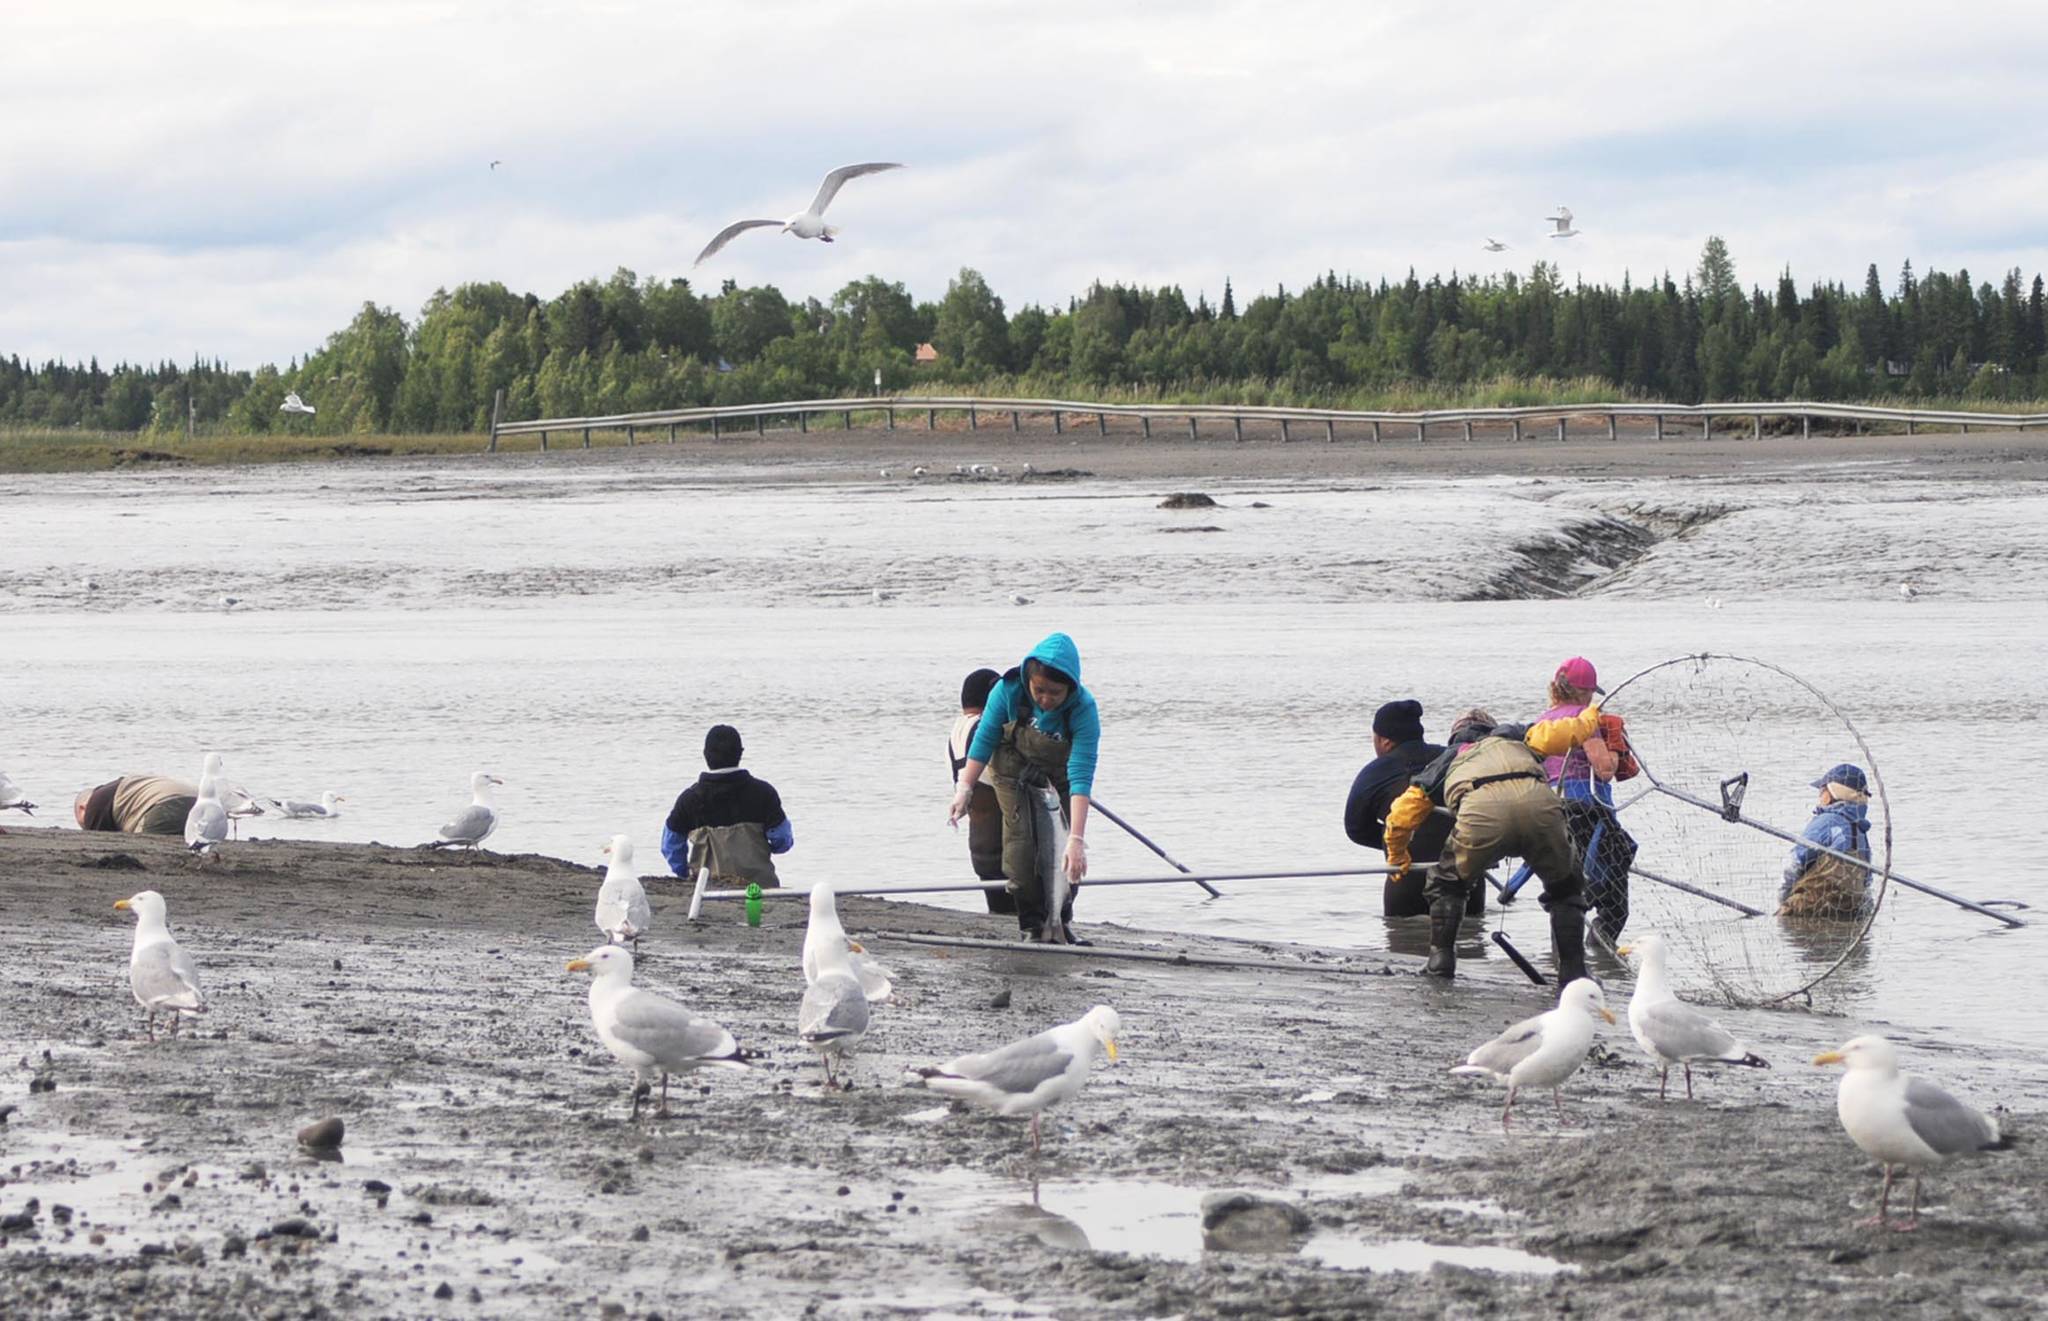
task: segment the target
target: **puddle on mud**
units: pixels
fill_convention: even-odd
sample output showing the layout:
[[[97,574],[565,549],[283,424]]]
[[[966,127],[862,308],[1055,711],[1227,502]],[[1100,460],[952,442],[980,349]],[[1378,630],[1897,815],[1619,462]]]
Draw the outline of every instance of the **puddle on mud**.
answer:
[[[1424,1271],[1439,1263],[1455,1266],[1504,1273],[1548,1275],[1576,1271],[1576,1266],[1504,1246],[1436,1244],[1420,1240],[1362,1241],[1340,1234],[1312,1235],[1300,1249],[1303,1256],[1337,1269],[1385,1272]]]

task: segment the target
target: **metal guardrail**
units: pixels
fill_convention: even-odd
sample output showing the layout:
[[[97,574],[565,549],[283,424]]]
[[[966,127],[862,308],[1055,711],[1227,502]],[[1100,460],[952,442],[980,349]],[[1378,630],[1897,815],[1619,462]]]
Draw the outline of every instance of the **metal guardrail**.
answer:
[[[1506,425],[1517,441],[1528,423],[1555,423],[1555,439],[1566,440],[1570,421],[1589,418],[1604,421],[1608,438],[1614,439],[1620,418],[1653,420],[1659,440],[1670,420],[1698,421],[1703,438],[1710,436],[1716,419],[1749,418],[1753,435],[1761,435],[1763,418],[1796,417],[1807,436],[1814,420],[1901,424],[1913,435],[1921,426],[1968,431],[1972,426],[2017,429],[2048,428],[2048,415],[1917,409],[1804,401],[1723,403],[1696,405],[1632,402],[1410,411],[1377,411],[1206,404],[1124,404],[1048,399],[908,395],[805,400],[510,422],[492,421],[490,447],[504,436],[539,434],[546,449],[551,432],[580,432],[586,449],[592,430],[625,430],[630,445],[643,429],[667,428],[668,440],[675,441],[677,427],[710,425],[714,436],[722,435],[728,423],[751,424],[758,435],[772,418],[792,418],[807,433],[811,417],[839,413],[850,430],[854,412],[884,413],[886,429],[894,430],[898,412],[924,412],[927,428],[934,429],[938,412],[965,414],[971,429],[979,430],[985,415],[1007,416],[1013,432],[1024,414],[1050,415],[1056,433],[1063,433],[1070,418],[1093,418],[1098,434],[1106,434],[1108,418],[1137,418],[1148,438],[1154,421],[1184,421],[1192,439],[1201,422],[1229,423],[1237,440],[1246,421],[1279,423],[1283,439],[1291,440],[1294,424],[1321,425],[1327,440],[1335,441],[1337,426],[1369,428],[1372,440],[1381,440],[1384,426],[1413,427],[1415,440],[1427,440],[1429,427],[1458,426],[1468,441],[1478,425]]]

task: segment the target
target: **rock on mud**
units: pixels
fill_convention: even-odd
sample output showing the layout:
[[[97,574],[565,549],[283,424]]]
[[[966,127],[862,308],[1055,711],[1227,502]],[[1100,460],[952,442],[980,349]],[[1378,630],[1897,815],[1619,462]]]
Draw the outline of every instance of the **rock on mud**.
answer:
[[[345,1131],[343,1121],[336,1117],[328,1117],[300,1129],[296,1137],[300,1144],[312,1150],[330,1150],[338,1148],[342,1145]]]
[[[1294,1237],[1307,1233],[1313,1220],[1299,1205],[1245,1191],[1220,1191],[1204,1196],[1201,1205],[1205,1249],[1232,1251],[1264,1251],[1292,1249]]]
[[[1169,495],[1161,501],[1158,507],[1162,509],[1192,509],[1217,507],[1217,501],[1207,494],[1198,492],[1180,492]]]

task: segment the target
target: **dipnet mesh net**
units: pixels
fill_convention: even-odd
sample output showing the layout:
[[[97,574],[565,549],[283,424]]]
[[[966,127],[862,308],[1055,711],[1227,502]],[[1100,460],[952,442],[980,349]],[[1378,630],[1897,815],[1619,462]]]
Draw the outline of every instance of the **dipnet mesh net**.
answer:
[[[1593,842],[1584,822],[1577,824],[1591,895],[1594,913],[1594,939],[1613,945],[1654,931],[1664,937],[1674,989],[1686,997],[1743,1005],[1790,1003],[1827,1005],[1856,992],[1866,935],[1882,908],[1891,858],[1891,824],[1879,772],[1858,732],[1820,690],[1778,666],[1748,658],[1704,653],[1653,665],[1613,688],[1603,709],[1622,716],[1641,773],[1612,785],[1615,810],[1607,831]],[[1847,902],[1820,916],[1779,916],[1787,862],[1820,797],[1812,782],[1832,765],[1858,765],[1868,774],[1870,868],[1845,867]],[[1614,878],[1628,869],[1626,925],[1615,931],[1621,905]],[[1661,882],[1660,878],[1715,896],[1710,899]],[[1747,916],[1730,904],[1741,904],[1762,916]],[[1733,821],[1726,810],[1731,800],[1740,803]]]

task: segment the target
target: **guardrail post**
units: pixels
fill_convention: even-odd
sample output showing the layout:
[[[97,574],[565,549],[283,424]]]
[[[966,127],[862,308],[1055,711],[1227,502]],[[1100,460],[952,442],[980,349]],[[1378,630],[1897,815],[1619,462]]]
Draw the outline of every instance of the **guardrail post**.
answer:
[[[1565,441],[1567,437],[1567,419],[1561,415],[1557,420],[1557,441],[1561,443]]]
[[[549,447],[549,433],[545,430],[540,431],[540,447],[543,452],[547,451]]]
[[[582,429],[583,448],[587,449],[591,448],[590,428],[586,427]]]
[[[758,413],[753,416],[756,423],[757,437],[765,437],[765,414]]]
[[[1062,435],[1064,430],[1062,414],[1056,409],[1051,412],[1051,416],[1054,430],[1056,435]]]
[[[1511,419],[1511,440],[1518,444],[1522,439],[1522,428],[1520,419]]]
[[[1106,436],[1106,421],[1104,413],[1097,413],[1098,436]]]
[[[1141,423],[1143,431],[1143,435],[1145,439],[1151,439],[1151,419],[1149,415],[1141,415]]]
[[[1326,443],[1335,443],[1334,419],[1325,419]]]
[[[1802,439],[1809,439],[1811,432],[1811,417],[1806,415],[1801,415],[1801,429]]]
[[[1702,416],[1702,440],[1710,439],[1711,435],[1711,416]]]
[[[1617,439],[1617,417],[1611,413],[1606,417],[1606,427],[1607,439],[1612,441]]]
[[[1463,438],[1467,443],[1473,440],[1473,423],[1468,419],[1463,422]]]
[[[970,425],[970,431],[978,431],[978,418],[977,411],[974,407],[970,406],[968,410],[968,414]]]
[[[1188,433],[1191,440],[1197,439],[1198,435],[1197,426],[1197,420],[1193,415],[1189,415],[1188,420]]]
[[[1234,440],[1241,443],[1243,439],[1242,416],[1233,416]],[[1194,420],[1191,416],[1191,438],[1194,434]]]
[[[1664,424],[1665,420],[1662,414],[1658,414],[1654,416],[1654,436],[1656,440],[1661,442],[1664,438]]]
[[[628,446],[631,447],[636,443],[636,427],[629,424],[626,429]]]
[[[797,419],[799,423],[800,433],[808,435],[808,413],[797,413]]]
[[[1013,433],[1020,431],[1020,422],[1019,411],[1014,409],[1010,411],[1011,427]]]
[[[1916,434],[1916,424],[1914,420],[1909,418],[1907,422],[1907,434],[1911,436]]]
[[[843,429],[850,432],[853,428],[851,418],[851,409],[843,411]]]
[[[1376,444],[1382,441],[1381,424],[1378,420],[1374,420],[1371,424],[1372,430],[1372,439]]]
[[[719,439],[722,434],[721,418],[715,415],[711,419],[713,426],[713,433],[714,439]]]
[[[1963,434],[1969,434],[1969,424],[1963,423],[1961,429]]]
[[[671,444],[676,443],[677,437],[677,425],[672,422],[667,425],[667,442]]]
[[[892,431],[896,429],[896,420],[894,408],[891,407],[886,410],[887,418],[887,430]]]
[[[1752,421],[1753,423],[1752,436],[1752,440],[1760,440],[1761,434],[1761,415],[1753,415]]]
[[[494,397],[491,421],[491,430],[488,451],[493,452],[497,451],[498,429],[504,394],[503,388],[499,388],[494,392]]]
[[[1418,444],[1425,441],[1425,428],[1426,424],[1419,419],[1416,424],[1416,434],[1415,438]]]
[[[1283,443],[1291,443],[1291,431],[1288,419],[1284,417],[1280,419]]]
[[[936,409],[927,409],[927,431],[935,431],[935,417]]]

